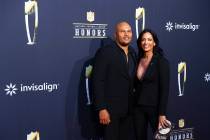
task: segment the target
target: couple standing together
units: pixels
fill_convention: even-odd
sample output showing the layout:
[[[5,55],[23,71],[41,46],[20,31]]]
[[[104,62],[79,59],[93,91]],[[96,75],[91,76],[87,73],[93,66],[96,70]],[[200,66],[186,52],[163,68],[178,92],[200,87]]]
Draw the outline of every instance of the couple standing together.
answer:
[[[133,123],[136,140],[147,140],[147,133],[148,123],[151,126],[153,133],[160,127],[167,127],[166,108],[169,90],[169,63],[163,55],[162,49],[159,46],[159,41],[155,33],[151,29],[146,29],[141,32],[137,40],[138,52],[138,57],[134,50],[129,46],[132,39],[132,33],[131,26],[126,22],[121,22],[116,25],[114,36],[115,38],[115,42],[111,44],[100,48],[97,52],[95,56],[93,70],[93,89],[94,101],[100,123],[103,127],[103,134],[104,140],[130,140],[129,135],[131,130],[129,126]]]

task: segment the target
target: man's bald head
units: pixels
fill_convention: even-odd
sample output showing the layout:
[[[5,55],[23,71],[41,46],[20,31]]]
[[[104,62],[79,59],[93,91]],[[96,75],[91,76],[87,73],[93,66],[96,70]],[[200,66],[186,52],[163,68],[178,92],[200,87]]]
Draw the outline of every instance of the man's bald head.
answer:
[[[115,32],[117,32],[121,27],[121,26],[125,25],[130,26],[128,22],[124,21],[117,23],[115,27]]]
[[[120,22],[116,25],[115,30],[115,38],[118,45],[122,47],[128,47],[128,46],[130,43],[132,39],[132,32],[131,27],[128,22],[122,21],[124,22]]]

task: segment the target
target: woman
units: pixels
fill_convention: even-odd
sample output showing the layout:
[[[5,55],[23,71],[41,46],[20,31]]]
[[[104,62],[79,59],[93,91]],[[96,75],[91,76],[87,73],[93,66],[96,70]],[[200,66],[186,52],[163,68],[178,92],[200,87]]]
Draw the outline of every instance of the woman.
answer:
[[[159,128],[169,126],[166,117],[166,108],[169,90],[169,63],[167,59],[163,56],[163,52],[159,46],[159,41],[156,34],[150,29],[146,29],[141,32],[137,41],[138,48],[139,52],[138,63],[135,81],[135,94],[136,98],[134,115],[135,129],[137,140],[147,140],[147,133],[148,123],[151,126],[153,133]]]

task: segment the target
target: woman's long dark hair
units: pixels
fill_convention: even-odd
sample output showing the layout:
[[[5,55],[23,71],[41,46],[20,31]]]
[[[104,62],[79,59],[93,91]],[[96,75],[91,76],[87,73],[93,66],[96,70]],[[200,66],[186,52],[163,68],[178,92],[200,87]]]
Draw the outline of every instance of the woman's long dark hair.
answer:
[[[153,50],[153,54],[155,55],[157,54],[163,56],[163,51],[159,46],[159,40],[155,32],[150,29],[144,29],[139,35],[138,40],[137,38],[138,53],[138,58],[139,60],[143,57],[145,52],[144,51],[141,46],[141,42],[142,38],[143,35],[148,32],[149,33],[151,34],[156,45],[155,46]]]

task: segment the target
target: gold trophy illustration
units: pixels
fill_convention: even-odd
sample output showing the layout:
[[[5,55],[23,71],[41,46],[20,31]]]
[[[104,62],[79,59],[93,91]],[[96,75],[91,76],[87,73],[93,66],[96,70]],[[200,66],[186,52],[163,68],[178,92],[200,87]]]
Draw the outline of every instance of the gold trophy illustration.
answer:
[[[26,30],[28,41],[28,43],[26,44],[31,45],[35,44],[37,31],[38,27],[38,7],[37,0],[27,0],[29,1],[25,2],[25,20]],[[29,22],[29,16],[32,15],[33,13],[35,18],[34,23],[34,25],[32,37],[31,36]]]
[[[139,20],[142,19],[142,25],[141,29],[144,30],[145,26],[145,9],[142,7],[138,7],[136,10],[135,17],[136,31],[136,36],[138,39],[139,33],[139,27],[138,29],[139,25],[137,24],[139,24]]]
[[[184,87],[186,80],[186,62],[180,62],[178,65],[178,81],[179,95],[177,96],[183,96],[184,94]],[[181,85],[181,75],[183,75],[182,86]]]
[[[34,132],[31,132],[31,133],[27,135],[27,140],[40,140],[40,136],[38,131]]]
[[[85,104],[90,105],[91,105],[91,103],[89,91],[89,79],[91,75],[93,67],[90,65],[86,67],[85,71],[86,83],[85,82],[86,91],[87,103]]]

